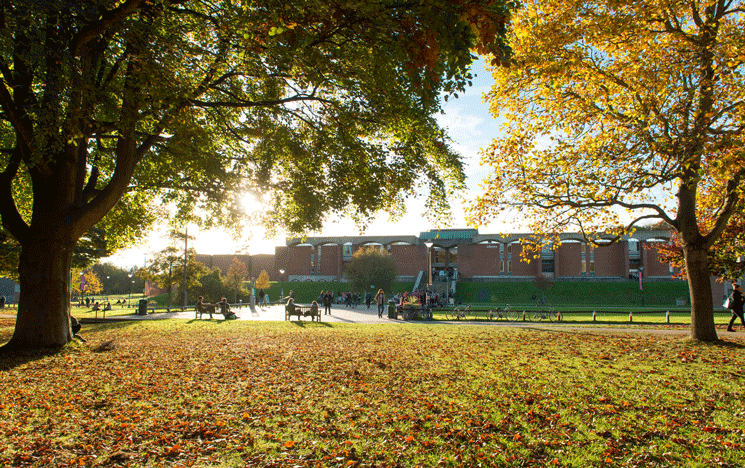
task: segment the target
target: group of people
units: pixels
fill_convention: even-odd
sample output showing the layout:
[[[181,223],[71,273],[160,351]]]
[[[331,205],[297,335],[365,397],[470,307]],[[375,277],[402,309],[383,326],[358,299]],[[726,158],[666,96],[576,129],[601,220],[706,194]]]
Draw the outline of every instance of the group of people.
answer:
[[[220,313],[224,315],[225,319],[237,319],[236,315],[231,309],[226,297],[222,297],[220,301],[214,305],[216,306],[214,307],[219,308]],[[211,306],[211,304],[204,301],[203,296],[199,296],[196,304],[196,308],[199,309]]]
[[[92,297],[87,297],[83,300],[82,298],[80,305],[85,304],[86,307],[90,307],[94,310],[101,310],[102,304],[96,300]],[[123,307],[127,305],[127,299],[121,299],[116,301],[115,305],[120,305]],[[112,310],[111,303],[108,301],[105,302],[107,303],[103,306],[105,310]]]
[[[398,305],[401,305],[411,303],[416,303],[425,305],[431,307],[439,306],[442,305],[438,293],[434,291],[416,291],[412,293],[406,291],[404,292],[395,294],[391,299]]]
[[[92,309],[93,311],[97,311],[101,310],[101,305],[99,302],[95,302],[94,304],[93,302]],[[108,311],[112,310],[112,308],[111,303],[107,301],[103,309],[104,311]]]
[[[296,309],[294,302],[294,297],[289,297],[285,306],[286,313],[290,315],[295,315]],[[310,311],[310,316],[319,316],[319,306],[318,301],[314,300],[311,304]],[[327,312],[330,314],[330,304]]]
[[[324,315],[331,315],[331,306],[333,302],[334,293],[331,290],[325,291],[322,290],[314,303],[317,305],[323,304],[324,310]]]
[[[340,304],[350,308],[354,308],[362,303],[362,294],[356,293],[349,291],[340,293],[336,297],[334,291],[330,290],[326,291],[322,290],[314,302],[318,306],[322,304],[324,308],[324,315],[331,314],[331,308],[332,304]],[[417,291],[413,293],[405,292],[395,294],[389,298],[396,304],[400,306],[406,303],[410,303],[412,298],[415,298],[415,302],[431,307],[438,305],[440,300],[439,295],[433,291],[427,292],[421,291]],[[382,317],[387,304],[387,297],[383,289],[379,289],[377,293],[367,292],[364,295],[364,301],[369,310],[374,302],[378,310],[378,317]]]

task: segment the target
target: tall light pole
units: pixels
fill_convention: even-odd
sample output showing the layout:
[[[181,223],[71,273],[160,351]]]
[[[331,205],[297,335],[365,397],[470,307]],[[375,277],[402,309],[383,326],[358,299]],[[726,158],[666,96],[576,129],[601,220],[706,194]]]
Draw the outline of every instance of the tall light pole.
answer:
[[[188,255],[188,228],[185,228],[184,241],[184,255],[183,278],[183,298],[182,311],[186,309],[187,305],[188,294],[187,289],[187,277]]]
[[[645,302],[644,300],[643,279],[643,266],[639,266],[638,268],[639,278],[639,285],[641,292],[641,304],[643,308]]]
[[[427,248],[427,267],[428,273],[427,278],[427,284],[428,288],[431,287],[432,283],[432,274],[431,249],[434,245],[433,242],[429,241],[424,243]]]
[[[280,280],[283,281],[284,281],[283,276],[285,271],[284,269],[280,269],[279,271],[280,275]],[[280,300],[283,296],[284,298],[284,291],[282,286],[281,291],[281,293]]]
[[[128,273],[129,283],[129,293],[128,308],[131,307],[131,299],[132,283],[135,281],[131,280],[131,279],[133,275],[132,273]]]

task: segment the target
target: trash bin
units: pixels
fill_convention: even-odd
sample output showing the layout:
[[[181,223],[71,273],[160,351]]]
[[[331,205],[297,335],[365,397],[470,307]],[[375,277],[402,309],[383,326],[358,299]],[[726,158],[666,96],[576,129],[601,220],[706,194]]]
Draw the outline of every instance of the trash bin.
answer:
[[[391,300],[391,301],[388,302],[388,318],[393,319],[397,319],[397,314],[395,302]]]
[[[141,299],[139,300],[138,309],[138,315],[147,315],[147,300],[145,299]]]

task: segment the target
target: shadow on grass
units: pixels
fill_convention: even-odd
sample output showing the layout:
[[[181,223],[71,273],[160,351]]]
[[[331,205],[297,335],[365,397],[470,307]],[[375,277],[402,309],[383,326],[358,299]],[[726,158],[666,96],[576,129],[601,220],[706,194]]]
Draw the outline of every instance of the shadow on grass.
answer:
[[[0,371],[4,371],[49,357],[62,353],[68,347],[59,347],[31,350],[19,350],[11,348],[7,348],[7,344],[0,348]]]
[[[626,332],[657,334],[666,332],[665,328],[661,328],[658,323],[652,323],[647,324],[655,326],[654,328],[640,328],[629,326],[631,324],[626,323],[623,329],[615,327],[607,328],[599,327],[593,328],[589,327],[585,328],[555,327],[541,327],[523,326],[522,329],[553,334],[578,335],[603,337],[610,333],[628,333]],[[718,333],[718,340],[709,342],[693,340],[688,336],[683,337],[696,345],[717,347],[741,350],[745,349],[745,342],[739,341],[730,341],[723,339],[730,335],[725,335]],[[688,331],[680,328],[675,329],[669,328],[668,331]],[[597,326],[598,322],[589,322]],[[624,325],[623,323],[619,324],[608,324],[613,325]],[[639,326],[643,323],[635,323]]]
[[[303,328],[307,328],[308,326],[332,328],[332,324],[328,322],[305,321],[299,320],[297,321],[289,321],[294,325]]]
[[[55,347],[35,349],[15,349],[8,346],[9,343],[4,343],[0,348],[0,371],[7,370],[59,354],[72,353],[83,351],[89,351],[92,347],[92,342],[84,343],[76,339],[74,339],[66,345],[59,347]],[[99,321],[94,324],[83,324],[83,327],[79,335],[85,338],[87,328],[89,331],[91,326],[95,326],[96,331],[120,329],[136,325],[138,321],[130,320],[121,320],[119,321]]]

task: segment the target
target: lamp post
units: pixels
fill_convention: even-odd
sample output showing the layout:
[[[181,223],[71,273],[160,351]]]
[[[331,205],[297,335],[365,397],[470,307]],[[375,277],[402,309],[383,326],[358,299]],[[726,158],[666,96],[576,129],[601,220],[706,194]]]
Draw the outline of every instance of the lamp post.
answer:
[[[424,243],[427,248],[427,268],[428,272],[427,279],[428,277],[427,283],[428,289],[432,284],[432,274],[431,249],[434,245],[432,241],[428,241]]]
[[[638,270],[639,276],[639,285],[641,292],[641,302],[642,308],[645,304],[644,296],[643,283],[643,279],[642,281],[643,275],[643,266],[639,266]]]
[[[283,281],[284,281],[283,276],[285,271],[284,269],[280,269],[279,271],[280,275],[280,280]],[[280,300],[283,296],[284,298],[284,291],[282,286],[281,291],[281,293]]]
[[[134,274],[130,273],[127,275],[129,279],[129,289],[128,308],[131,307],[131,299],[132,283],[135,281],[131,280],[131,279],[133,275]]]
[[[256,304],[255,295],[255,278],[251,277],[250,276],[249,280],[251,284],[250,305],[251,308],[254,309]]]

